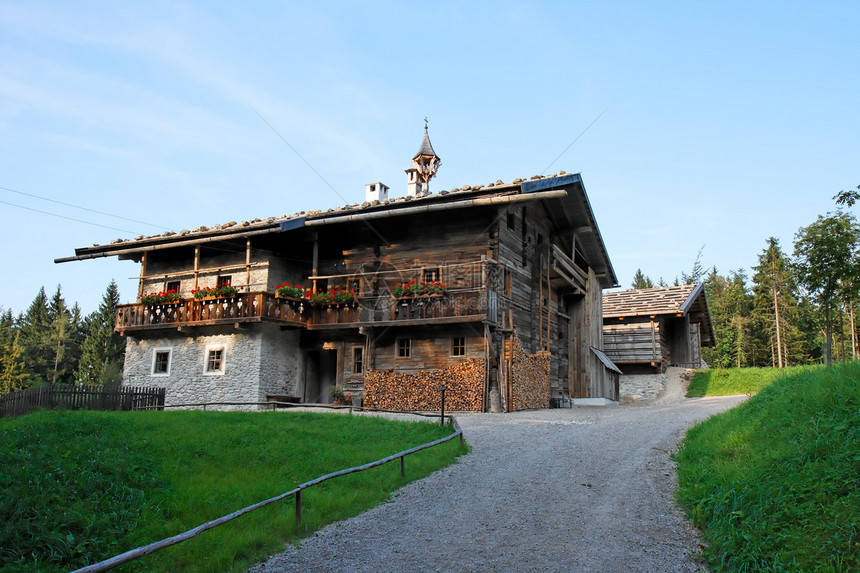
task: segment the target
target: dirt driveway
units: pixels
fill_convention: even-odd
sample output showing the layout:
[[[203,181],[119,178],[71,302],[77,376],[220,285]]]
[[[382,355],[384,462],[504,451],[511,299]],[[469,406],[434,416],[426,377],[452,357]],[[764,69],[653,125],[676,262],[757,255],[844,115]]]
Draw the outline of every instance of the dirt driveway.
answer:
[[[699,535],[674,505],[675,472],[669,455],[688,426],[739,403],[744,397],[665,400],[653,404],[529,411],[502,415],[478,414],[457,417],[473,450],[454,465],[399,490],[391,501],[349,520],[333,524],[252,570],[260,572],[287,571],[470,571],[699,571]]]

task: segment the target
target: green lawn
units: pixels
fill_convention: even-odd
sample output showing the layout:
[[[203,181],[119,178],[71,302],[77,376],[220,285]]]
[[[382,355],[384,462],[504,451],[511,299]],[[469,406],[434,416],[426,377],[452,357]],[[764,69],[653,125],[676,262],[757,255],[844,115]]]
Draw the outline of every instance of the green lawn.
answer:
[[[721,369],[721,368],[697,371],[690,383],[686,396],[691,397],[749,394],[756,394],[779,378],[821,368],[820,366],[795,366],[784,368],[739,368]]]
[[[333,471],[365,463],[450,434],[451,430],[432,423],[410,423],[350,415],[271,412],[115,412],[57,411],[36,413],[19,418],[0,421],[0,571],[66,571],[178,533],[251,504],[292,489],[296,485]],[[399,462],[329,481],[303,492],[303,522],[296,528],[293,496],[246,515],[191,540],[135,561],[119,569],[154,571],[241,571],[252,563],[328,523],[354,515],[387,499],[394,489],[452,463],[461,452],[457,439],[406,458],[407,478],[401,478]]]
[[[689,431],[678,454],[679,500],[695,524],[702,528],[708,546],[705,555],[712,568],[722,571],[816,571],[841,572],[860,571],[860,364],[852,363],[827,369],[822,367],[798,370],[779,377],[746,402],[727,412],[709,419]],[[749,376],[754,376],[757,369],[748,369]]]

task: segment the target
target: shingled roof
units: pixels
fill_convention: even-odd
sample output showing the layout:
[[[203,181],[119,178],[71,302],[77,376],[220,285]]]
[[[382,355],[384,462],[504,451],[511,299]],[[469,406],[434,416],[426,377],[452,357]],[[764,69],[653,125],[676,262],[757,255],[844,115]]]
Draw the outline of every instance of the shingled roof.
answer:
[[[646,288],[603,293],[603,319],[622,319],[632,317],[684,316],[689,314],[692,322],[702,323],[702,344],[708,346],[713,346],[713,335],[703,283],[674,286]]]
[[[495,199],[516,195],[526,196],[554,189],[567,191],[565,198],[547,199],[547,212],[552,223],[561,227],[587,227],[593,229],[594,233],[584,233],[580,240],[586,253],[599,276],[604,289],[618,284],[616,277],[579,174],[569,174],[562,171],[548,176],[537,175],[526,179],[518,178],[509,183],[498,181],[484,185],[472,186],[468,185],[438,192],[351,204],[325,210],[318,210],[224,224],[176,232],[170,231],[152,236],[139,236],[133,239],[119,239],[107,244],[75,249],[75,256],[55,259],[57,263],[109,256],[132,256],[149,250],[235,239],[267,234],[287,232],[303,227],[344,223],[359,217],[384,217],[410,214],[423,209],[429,210],[453,205],[461,206],[492,204]]]
[[[703,283],[676,286],[645,288],[603,293],[603,318],[610,318],[636,316],[650,316],[687,314],[700,295],[704,298]]]

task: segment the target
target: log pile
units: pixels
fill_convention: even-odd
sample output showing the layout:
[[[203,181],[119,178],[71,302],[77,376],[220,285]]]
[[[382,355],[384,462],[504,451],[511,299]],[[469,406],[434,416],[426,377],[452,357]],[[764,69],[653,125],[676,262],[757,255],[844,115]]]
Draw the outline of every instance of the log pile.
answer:
[[[517,336],[513,336],[511,369],[512,375],[511,391],[512,395],[512,410],[518,410],[549,407],[551,394],[550,385],[550,368],[551,354],[542,350],[534,354],[529,354],[524,351]]]
[[[364,405],[368,407],[410,411],[437,411],[441,409],[441,393],[436,389],[444,385],[448,387],[445,396],[445,411],[483,411],[484,359],[467,359],[456,365],[447,368],[422,371],[415,374],[406,374],[390,370],[366,371],[364,381]]]

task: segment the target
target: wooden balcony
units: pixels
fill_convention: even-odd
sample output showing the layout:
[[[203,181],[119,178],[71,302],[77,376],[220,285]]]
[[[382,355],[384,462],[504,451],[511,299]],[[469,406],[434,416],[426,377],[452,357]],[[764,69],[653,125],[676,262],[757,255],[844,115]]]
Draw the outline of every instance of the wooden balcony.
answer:
[[[120,332],[214,325],[270,321],[286,326],[304,327],[305,323],[303,303],[286,299],[276,298],[273,293],[259,292],[240,294],[231,298],[204,300],[186,299],[178,303],[161,305],[126,304],[117,306],[117,320],[115,329]]]
[[[429,324],[444,324],[493,320],[496,313],[494,293],[479,288],[453,291],[441,296],[424,296],[396,299],[387,295],[361,297],[357,303],[334,305],[311,305],[302,301],[278,298],[273,293],[263,292],[241,294],[228,299],[201,300],[187,299],[178,303],[162,305],[127,304],[118,306],[116,328],[117,332],[126,332],[213,325],[265,322],[271,322],[284,326],[317,329],[357,328],[363,326],[403,326]]]

